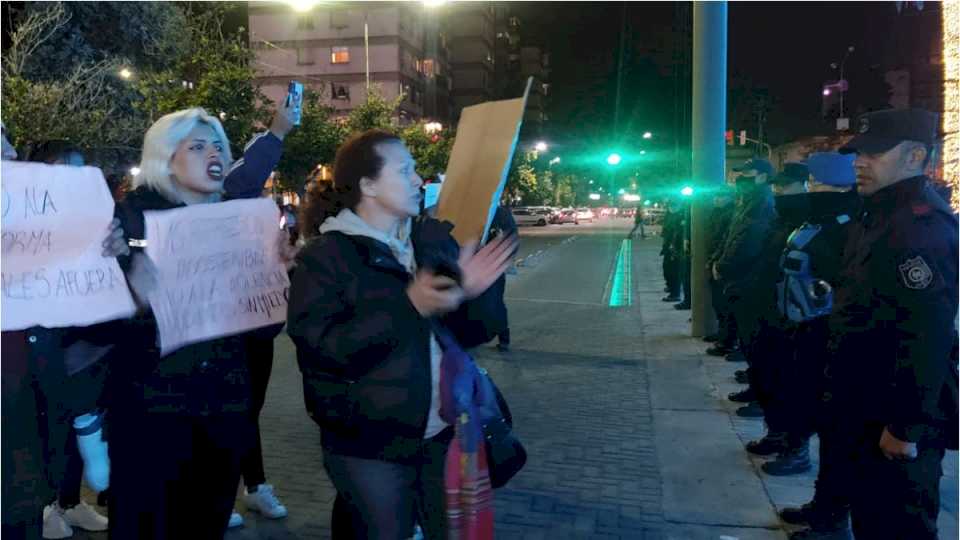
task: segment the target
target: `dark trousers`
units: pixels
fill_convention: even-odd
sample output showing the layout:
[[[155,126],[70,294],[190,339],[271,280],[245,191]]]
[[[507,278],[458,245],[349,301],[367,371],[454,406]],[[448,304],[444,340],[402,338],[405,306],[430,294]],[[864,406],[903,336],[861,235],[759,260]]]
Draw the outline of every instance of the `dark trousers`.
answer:
[[[728,298],[723,294],[723,284],[715,280],[711,279],[710,286],[712,302],[718,322],[718,334],[719,338],[717,343],[728,348],[733,348],[737,342],[736,320],[732,312]]]
[[[109,450],[111,463],[110,514],[109,538],[149,540],[195,538],[222,539],[233,507],[240,475],[240,461],[252,438],[252,426],[247,414],[229,414],[206,417],[192,417],[178,414],[150,413],[137,414],[128,412],[111,411],[111,434]]]
[[[756,392],[758,403],[764,408],[766,424],[771,431],[783,432],[786,427],[775,405],[776,393],[776,382],[779,359],[783,353],[784,341],[782,330],[777,324],[776,314],[762,302],[744,298],[733,299],[732,306],[737,322],[742,352],[747,360],[750,387]]]
[[[857,431],[853,461],[856,475],[851,485],[851,516],[854,535],[858,540],[937,540],[937,518],[940,507],[940,479],[942,475],[941,465],[945,451],[941,448],[918,444],[918,457],[911,461],[888,460],[880,450],[878,444],[883,429],[882,425],[868,425]]]
[[[65,422],[70,426],[64,449],[65,463],[64,476],[58,481],[58,500],[61,508],[70,508],[80,503],[82,477],[84,464],[79,451],[76,432],[72,427],[73,419],[77,416],[97,411],[107,374],[106,362],[98,362],[66,378],[64,396],[65,405],[70,412],[66,415]]]
[[[825,413],[823,425],[818,429],[819,443],[819,467],[815,484],[814,500],[818,509],[823,510],[828,514],[836,516],[845,514],[849,512],[850,500],[849,491],[852,485],[854,464],[850,462],[849,444],[845,442],[843,434],[838,432],[836,426],[831,425]]]
[[[508,316],[508,311],[505,302],[506,275],[502,275],[498,280],[494,282],[491,286],[497,299],[497,334],[499,343],[505,345],[509,345],[511,341]]]
[[[445,492],[444,479],[446,452],[453,433],[452,428],[448,428],[432,439],[422,441],[414,462],[404,464],[336,455],[324,450],[324,466],[338,493],[333,512],[332,529],[333,540],[405,540],[412,535],[415,522],[420,524],[426,538],[438,540],[447,538],[445,507]]]
[[[822,318],[795,326],[783,332],[783,342],[777,358],[775,401],[790,441],[796,445],[805,444],[811,435],[817,431],[822,404],[821,400],[825,382],[824,376],[825,360],[827,356],[827,340],[829,336],[826,319]]]
[[[681,289],[679,270],[679,262],[677,258],[670,254],[663,255],[662,268],[665,282],[669,296],[679,296]]]
[[[248,364],[251,380],[252,401],[251,406],[251,414],[253,433],[253,437],[251,449],[243,458],[241,464],[242,477],[247,488],[252,488],[266,482],[263,461],[262,444],[259,423],[259,416],[264,404],[270,377],[272,370],[274,351],[274,340],[250,338],[247,342],[247,352]]]
[[[690,304],[692,299],[691,284],[692,276],[691,259],[688,257],[683,257],[679,260],[678,269],[680,276],[681,286],[683,294],[683,303]]]

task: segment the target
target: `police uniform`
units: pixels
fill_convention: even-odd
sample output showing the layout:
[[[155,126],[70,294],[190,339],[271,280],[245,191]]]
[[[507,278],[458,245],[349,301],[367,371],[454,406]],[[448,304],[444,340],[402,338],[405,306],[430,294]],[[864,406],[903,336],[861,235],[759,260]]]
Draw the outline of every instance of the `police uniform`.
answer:
[[[852,483],[851,511],[854,533],[858,540],[878,538],[919,540],[937,538],[941,465],[945,447],[955,446],[957,366],[952,354],[956,343],[958,230],[955,215],[922,175],[897,182],[863,198],[863,211],[852,226],[844,254],[844,269],[835,292],[833,312],[830,317],[831,351],[828,362],[826,399],[853,460],[855,479]],[[861,122],[861,131],[842,152],[883,153],[903,141],[933,142],[937,116],[918,110],[870,112]],[[884,429],[899,440],[917,443],[916,459],[887,459],[878,445]]]

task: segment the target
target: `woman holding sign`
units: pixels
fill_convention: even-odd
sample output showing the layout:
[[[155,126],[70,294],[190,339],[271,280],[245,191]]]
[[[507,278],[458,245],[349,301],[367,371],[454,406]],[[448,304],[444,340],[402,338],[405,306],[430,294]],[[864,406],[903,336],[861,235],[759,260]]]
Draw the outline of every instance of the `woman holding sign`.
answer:
[[[221,538],[226,530],[240,477],[241,461],[253,442],[254,429],[250,414],[251,385],[245,336],[232,336],[193,343],[162,356],[158,345],[157,324],[146,302],[156,283],[151,280],[151,263],[142,250],[146,246],[144,212],[217,202],[230,195],[258,194],[283,149],[280,141],[261,136],[262,143],[248,145],[242,164],[231,169],[232,158],[227,138],[219,121],[201,109],[190,109],[163,116],[146,133],[139,175],[134,178],[134,190],[117,206],[134,254],[121,262],[142,311],[127,327],[112,358],[109,386],[110,403],[109,446],[111,463],[110,536],[117,539]],[[282,123],[277,139],[292,127],[288,121]]]
[[[347,515],[353,532],[345,533],[341,523],[334,523],[334,538],[402,539],[411,536],[416,518],[428,538],[447,538],[444,490],[445,457],[454,431],[440,415],[441,348],[435,332],[449,334],[466,348],[491,340],[497,311],[496,297],[484,293],[506,269],[517,241],[512,237],[496,240],[474,254],[475,246],[460,248],[450,234],[450,225],[427,217],[412,219],[419,214],[421,180],[409,151],[396,135],[374,129],[351,138],[336,152],[333,186],[318,184],[309,195],[301,221],[304,235],[312,238],[302,250],[292,275],[287,329],[296,346],[308,413],[320,425],[325,467],[338,492],[334,522]]]

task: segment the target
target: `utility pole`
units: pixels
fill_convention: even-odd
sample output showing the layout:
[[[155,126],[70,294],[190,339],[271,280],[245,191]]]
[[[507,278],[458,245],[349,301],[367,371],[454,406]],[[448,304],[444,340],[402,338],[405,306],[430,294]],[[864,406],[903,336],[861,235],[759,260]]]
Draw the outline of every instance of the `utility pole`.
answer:
[[[369,48],[369,44],[368,9],[364,7],[364,43],[365,65],[365,69],[366,89],[367,99],[369,99],[370,85],[370,71]]]
[[[692,123],[693,178],[701,193],[708,192],[711,185],[725,183],[725,151],[727,64],[727,2],[695,1],[693,9],[693,86]],[[696,197],[692,203],[692,335],[698,338],[716,330],[716,321],[713,310],[706,267],[708,227],[707,220],[713,202]]]

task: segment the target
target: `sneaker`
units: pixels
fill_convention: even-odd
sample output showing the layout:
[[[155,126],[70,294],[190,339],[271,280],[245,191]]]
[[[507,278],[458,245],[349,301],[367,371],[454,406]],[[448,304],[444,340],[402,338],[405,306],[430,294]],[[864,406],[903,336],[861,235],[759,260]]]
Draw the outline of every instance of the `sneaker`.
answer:
[[[87,531],[96,532],[107,531],[109,519],[97,512],[96,509],[82,501],[74,507],[64,510],[63,514],[68,524],[72,527],[81,529]]]
[[[77,416],[74,420],[73,425],[77,435],[78,448],[84,465],[83,474],[88,486],[94,491],[103,493],[109,486],[109,479],[110,463],[108,451],[108,443],[103,439],[101,426],[103,414],[91,413]]]
[[[57,502],[45,507],[43,511],[43,517],[42,538],[53,540],[70,538],[74,532],[64,516],[64,511]]]
[[[749,375],[747,370],[737,370],[734,374],[734,378],[737,383],[744,384],[749,384]]]
[[[280,502],[273,492],[273,485],[262,484],[256,487],[256,491],[247,493],[244,497],[245,502],[248,508],[257,512],[268,518],[273,519],[283,518],[287,516],[287,509]]]
[[[760,418],[764,417],[764,410],[758,403],[753,402],[736,409],[735,414],[744,418]]]
[[[788,476],[803,473],[809,471],[812,467],[809,455],[809,450],[807,444],[800,447],[787,449],[780,452],[776,459],[762,464],[761,467],[766,473],[772,476]]]
[[[242,515],[235,511],[232,511],[231,515],[228,522],[228,529],[238,528],[244,525],[244,519]]]
[[[746,358],[741,351],[737,350],[730,353],[726,355],[725,360],[729,362],[746,362]]]
[[[743,391],[731,393],[728,396],[728,400],[738,403],[751,403],[757,401],[757,396],[755,392],[752,388],[749,387]]]
[[[762,439],[755,441],[748,442],[745,449],[750,453],[755,455],[764,456],[771,455],[784,450],[786,442],[785,434],[776,432],[772,432],[766,434]]]

